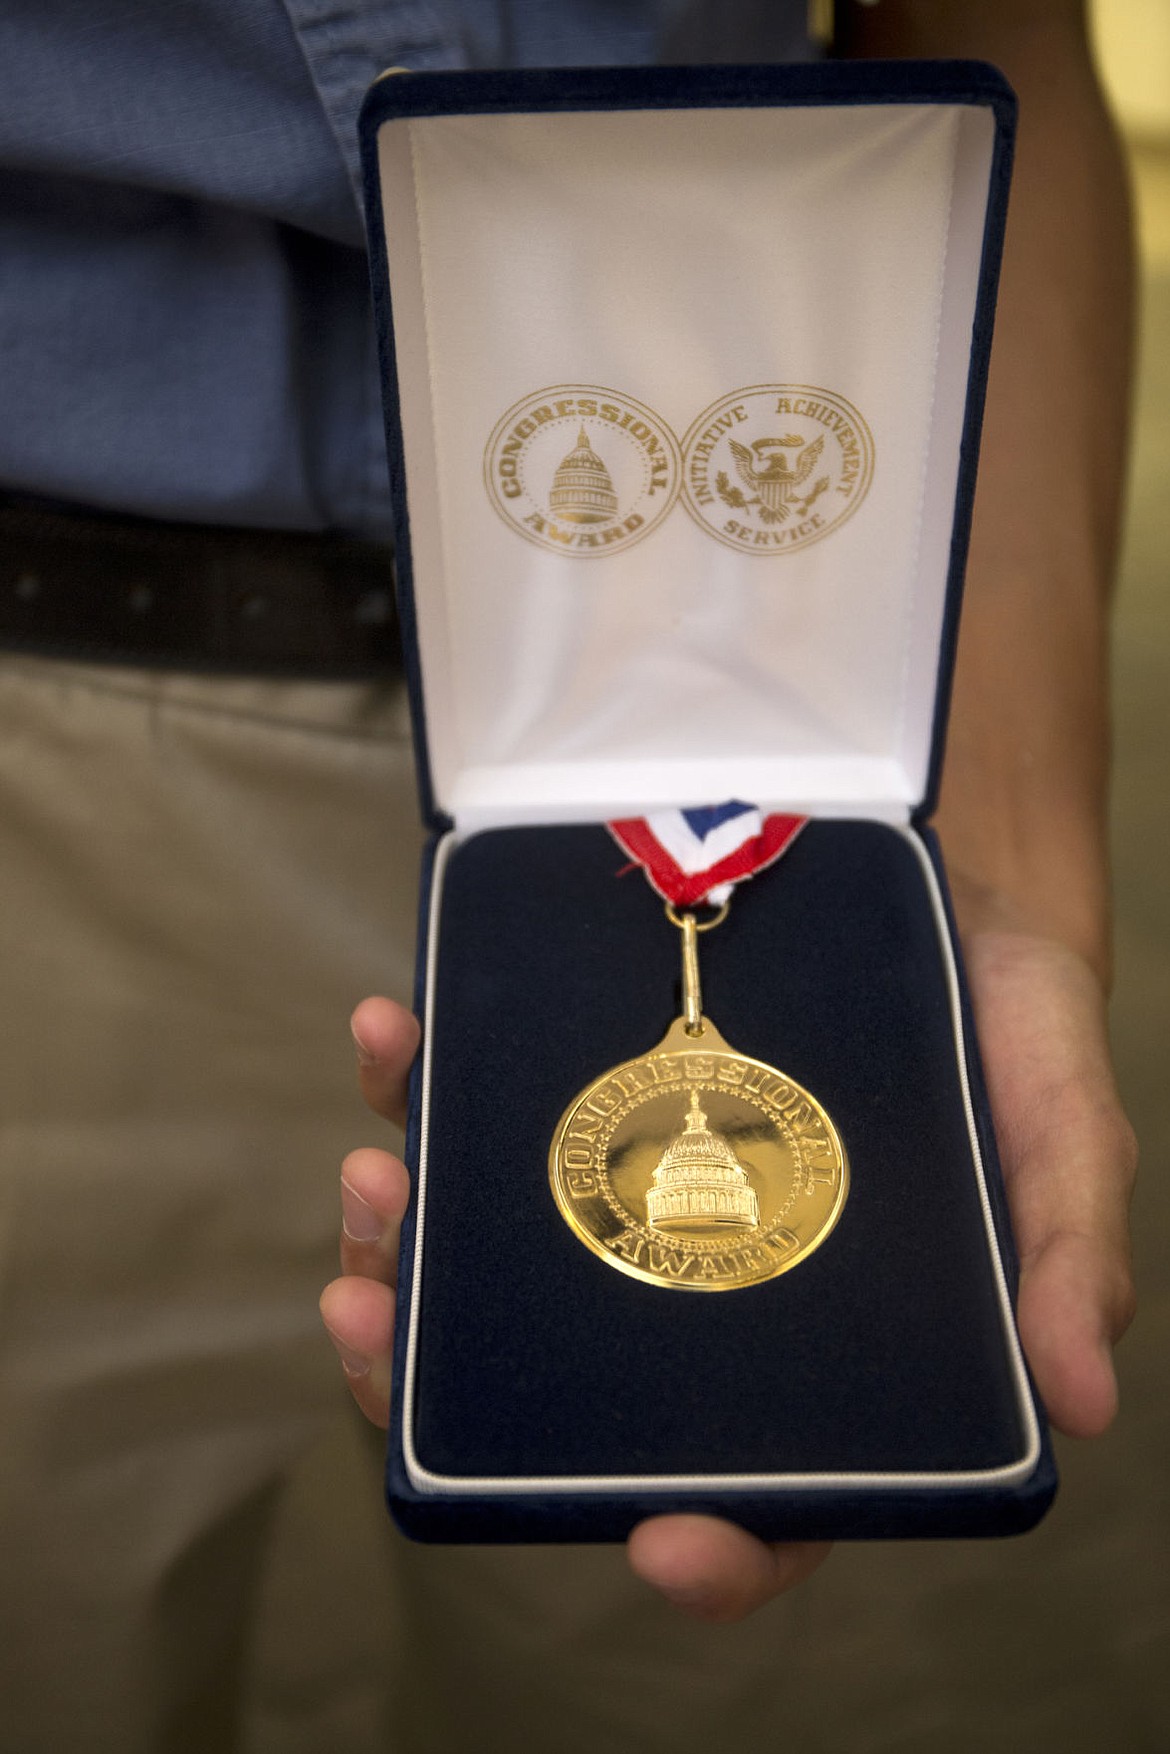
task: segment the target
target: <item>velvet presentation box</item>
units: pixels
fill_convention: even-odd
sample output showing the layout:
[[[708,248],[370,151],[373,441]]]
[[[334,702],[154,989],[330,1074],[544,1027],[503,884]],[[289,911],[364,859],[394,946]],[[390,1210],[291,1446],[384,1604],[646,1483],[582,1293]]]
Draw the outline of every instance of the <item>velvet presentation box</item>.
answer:
[[[1007,191],[1015,103],[998,73],[973,63],[388,75],[372,89],[363,117],[368,213],[397,525],[399,587],[424,812],[434,832],[423,878],[418,994],[425,1041],[413,1081],[406,1153],[414,1187],[402,1243],[387,1494],[401,1527],[426,1540],[615,1540],[646,1515],[677,1509],[718,1512],[771,1539],[1014,1533],[1039,1520],[1056,1489],[1049,1444],[1014,1327],[1015,1261],[945,882],[932,833]],[[679,1011],[679,936],[604,827],[607,820],[734,798],[812,818],[783,859],[735,892],[727,922],[701,940],[705,1014],[739,1052],[781,1068],[824,1103],[848,1150],[851,1190],[836,1228],[814,1254],[764,1283],[704,1296],[615,1272],[571,1232],[549,1190],[549,1145],[566,1104],[610,1067],[653,1049]]]

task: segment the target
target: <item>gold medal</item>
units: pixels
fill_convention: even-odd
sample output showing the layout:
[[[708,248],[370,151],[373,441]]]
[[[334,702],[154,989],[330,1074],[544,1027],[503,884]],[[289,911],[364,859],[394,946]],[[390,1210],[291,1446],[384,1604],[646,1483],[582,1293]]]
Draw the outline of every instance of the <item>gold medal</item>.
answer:
[[[682,933],[684,1009],[655,1048],[604,1073],[576,1097],[560,1119],[549,1153],[549,1175],[556,1203],[575,1235],[608,1264],[646,1282],[682,1289],[720,1291],[759,1283],[790,1270],[822,1244],[839,1218],[849,1189],[846,1152],[830,1117],[812,1095],[783,1072],[734,1050],[702,1014],[696,934],[722,922],[727,906],[706,925],[667,906],[667,915]]]

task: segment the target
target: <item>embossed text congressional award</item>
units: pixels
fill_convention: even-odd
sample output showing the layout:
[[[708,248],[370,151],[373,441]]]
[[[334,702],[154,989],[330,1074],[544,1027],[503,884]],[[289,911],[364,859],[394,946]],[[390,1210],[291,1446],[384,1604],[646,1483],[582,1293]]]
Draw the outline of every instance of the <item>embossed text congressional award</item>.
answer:
[[[644,404],[619,392],[592,385],[561,384],[533,392],[505,411],[488,439],[484,457],[484,478],[489,498],[502,519],[516,534],[560,556],[598,558],[623,551],[651,532],[674,504],[681,481],[681,458],[677,440],[663,420]]]
[[[722,922],[726,901],[714,919],[704,923],[667,903],[667,914],[683,935],[683,1012],[656,1047],[601,1074],[568,1105],[556,1129],[549,1155],[550,1182],[559,1209],[578,1238],[605,1262],[641,1280],[678,1289],[720,1291],[756,1284],[790,1270],[821,1245],[840,1217],[848,1191],[848,1160],[835,1126],[817,1099],[785,1073],[734,1049],[702,1013],[697,950],[698,933]]]

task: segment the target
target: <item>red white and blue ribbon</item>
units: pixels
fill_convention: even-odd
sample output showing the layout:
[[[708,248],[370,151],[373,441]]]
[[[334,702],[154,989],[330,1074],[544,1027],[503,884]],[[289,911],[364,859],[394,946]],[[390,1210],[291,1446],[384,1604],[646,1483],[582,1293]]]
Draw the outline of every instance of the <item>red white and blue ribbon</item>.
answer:
[[[690,908],[704,903],[721,907],[736,884],[776,861],[784,853],[808,819],[802,816],[775,814],[764,816],[757,807],[735,800],[719,805],[689,810],[665,809],[641,818],[612,821],[607,825],[620,846],[642,867],[655,890],[676,908]]]

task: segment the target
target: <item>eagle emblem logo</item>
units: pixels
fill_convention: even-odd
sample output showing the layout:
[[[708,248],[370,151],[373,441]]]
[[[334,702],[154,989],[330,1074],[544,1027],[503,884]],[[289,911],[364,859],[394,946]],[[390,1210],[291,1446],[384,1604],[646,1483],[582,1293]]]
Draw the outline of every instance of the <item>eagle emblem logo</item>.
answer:
[[[757,506],[759,519],[767,525],[785,522],[795,507],[803,516],[829,487],[830,479],[827,474],[820,476],[805,495],[798,493],[813,473],[824,449],[823,434],[807,444],[799,433],[781,437],[756,439],[749,448],[735,440],[728,441],[739,478],[753,494],[749,499],[740,488],[732,486],[725,471],[717,472],[716,489],[725,503],[740,509]],[[798,451],[790,466],[787,452]]]
[[[837,392],[803,384],[759,384],[731,392],[699,414],[683,439],[683,499],[688,511],[715,539],[741,553],[762,556],[790,555],[827,536],[856,511],[866,496],[874,473],[874,437],[859,410]]]

